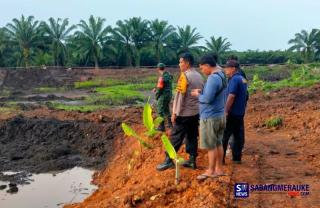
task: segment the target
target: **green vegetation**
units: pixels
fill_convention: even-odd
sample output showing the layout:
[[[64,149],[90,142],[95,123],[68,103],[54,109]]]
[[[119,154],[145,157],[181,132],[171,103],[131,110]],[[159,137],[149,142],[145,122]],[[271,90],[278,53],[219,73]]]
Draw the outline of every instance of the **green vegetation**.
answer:
[[[151,106],[148,102],[144,105],[143,118],[143,123],[146,129],[146,134],[148,138],[152,137],[158,132],[155,128],[163,121],[163,118],[159,117],[154,120],[153,119],[152,114],[152,110]],[[179,156],[176,152],[169,139],[164,133],[161,137],[162,142],[167,153],[168,153],[169,157],[175,161],[176,168],[175,183],[177,184],[179,183],[180,175],[180,168],[179,170],[180,165],[184,162],[184,159],[180,157]],[[126,136],[132,137],[136,139],[139,143],[142,152],[142,146],[149,149],[153,147],[141,138],[143,137],[139,135],[131,128],[131,127],[124,123],[122,123],[122,128]],[[130,171],[132,167],[134,160],[132,157],[129,161],[128,166],[128,171]]]
[[[265,126],[269,128],[276,127],[278,127],[282,125],[283,123],[283,119],[280,117],[274,117],[272,118],[271,118],[265,121]]]
[[[151,149],[152,147],[153,146],[149,144],[141,138],[142,137],[138,135],[131,127],[124,123],[122,123],[122,129],[124,132],[126,136],[136,138],[140,145],[146,148]]]
[[[208,47],[209,51],[217,55],[217,60],[219,64],[222,64],[221,55],[225,54],[226,52],[230,50],[231,45],[230,41],[229,43],[225,37],[224,39],[221,37],[215,38],[213,35],[211,38],[210,36],[210,41],[206,41],[207,49]]]
[[[320,69],[318,68],[312,68],[304,66],[301,66],[300,68],[292,72],[290,77],[289,78],[274,82],[267,82],[260,79],[258,75],[254,75],[253,79],[249,86],[249,91],[250,93],[254,93],[257,91],[264,91],[266,92],[272,90],[280,89],[288,87],[308,87],[320,82]]]
[[[146,129],[146,134],[148,137],[149,138],[154,136],[157,132],[156,128],[163,120],[163,118],[159,117],[154,120],[153,119],[152,114],[152,110],[151,106],[148,101],[144,106],[144,110],[142,115],[142,119],[144,126]],[[122,123],[122,128],[126,136],[136,138],[140,145],[146,148],[152,148],[152,145],[148,144],[147,142],[143,140],[143,136],[138,135],[130,126],[124,123]]]
[[[0,107],[0,112],[1,114],[5,114],[16,113],[20,111],[20,108],[18,106],[14,105],[10,105],[6,106]]]
[[[63,87],[58,88],[52,87],[41,87],[39,88],[35,88],[34,90],[35,92],[44,93],[50,93],[59,92],[63,92],[67,90],[67,88]]]
[[[108,79],[104,79],[98,78],[100,79],[87,80],[89,81],[76,82],[74,83],[74,87],[77,89],[85,88],[102,87],[117,85],[121,85],[126,83],[126,81],[124,80]]]
[[[102,88],[96,88],[96,94],[86,98],[87,103],[100,104],[117,105],[132,104],[136,103],[138,101],[143,101],[145,97],[144,97],[142,93],[137,91],[140,87],[134,86],[137,88],[130,88],[130,85],[121,85],[117,86]]]
[[[148,137],[152,137],[157,133],[156,126],[157,128],[164,119],[161,117],[159,117],[154,120],[153,121],[152,112],[152,108],[148,101],[144,106],[143,117],[143,123],[147,130],[146,134]]]
[[[85,105],[69,105],[56,102],[49,102],[47,105],[52,108],[60,110],[69,111],[89,112],[93,112],[95,111],[109,108],[111,106],[105,105],[89,105],[91,104]]]
[[[267,81],[276,81],[288,78],[291,75],[292,71],[299,69],[301,65],[292,64],[289,64],[285,65],[279,65],[259,66],[253,66],[243,67],[249,80],[253,80],[254,75],[258,75],[262,80]]]
[[[307,63],[320,60],[320,34],[318,29],[312,29],[310,32],[303,30],[287,43],[291,46],[287,51],[258,51],[250,50],[243,52],[233,51],[227,38],[219,37],[214,34],[207,40],[201,42],[203,38],[196,28],[189,25],[182,27],[175,27],[162,20],[148,20],[137,17],[117,21],[115,24],[107,22],[104,18],[91,16],[86,20],[80,20],[79,24],[71,25],[67,18],[50,18],[46,21],[40,21],[31,16],[23,16],[15,18],[4,27],[0,29],[0,67],[14,67],[19,66],[24,67],[45,65],[52,66],[87,66],[91,67],[108,66],[155,66],[160,60],[168,65],[177,65],[178,56],[183,52],[192,52],[196,58],[207,52],[211,52],[217,55],[219,63],[224,63],[229,55],[237,55],[243,64],[266,64],[289,63]],[[202,46],[200,42],[206,43]]]
[[[184,161],[184,159],[179,157],[169,139],[166,135],[162,135],[161,139],[165,149],[171,159],[175,161],[176,172],[175,176],[175,180],[176,186],[179,182],[180,178],[180,166]]]
[[[17,102],[13,101],[8,101],[10,102],[1,103],[0,109],[0,113],[6,115],[6,114],[15,113],[20,113],[21,110],[22,112],[21,108]]]
[[[101,78],[80,82],[76,82],[74,85],[76,89],[88,89],[93,88],[93,93],[86,97],[84,101],[86,103],[83,105],[76,105],[60,104],[56,103],[50,106],[57,109],[72,110],[85,112],[97,110],[108,107],[118,105],[136,104],[145,101],[145,97],[142,91],[151,91],[154,87],[156,82],[157,76],[148,76],[150,77],[140,78],[140,79],[133,77],[124,80],[114,79]],[[63,88],[38,88],[37,90],[41,92],[50,92],[59,91],[63,90]]]
[[[303,30],[299,33],[295,33],[295,38],[291,39],[288,43],[293,46],[289,47],[289,50],[294,51],[298,51],[301,55],[304,60],[304,62],[311,62],[317,59],[320,53],[320,45],[319,47],[320,39],[320,30],[318,29],[312,29],[310,33],[305,30]]]

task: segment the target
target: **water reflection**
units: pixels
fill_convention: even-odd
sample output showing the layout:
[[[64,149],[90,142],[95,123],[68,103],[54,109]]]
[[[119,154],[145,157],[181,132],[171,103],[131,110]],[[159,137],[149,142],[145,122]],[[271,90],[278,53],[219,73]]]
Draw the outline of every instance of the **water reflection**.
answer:
[[[19,190],[17,194],[10,194],[6,192],[8,189],[0,191],[0,208],[50,208],[63,207],[64,204],[72,203],[76,202],[80,202],[87,197],[96,190],[96,186],[90,184],[94,171],[77,167],[70,170],[58,173],[42,174],[34,175],[30,178],[35,181],[28,185],[18,186]],[[8,185],[9,182],[4,182],[0,181],[0,185]]]

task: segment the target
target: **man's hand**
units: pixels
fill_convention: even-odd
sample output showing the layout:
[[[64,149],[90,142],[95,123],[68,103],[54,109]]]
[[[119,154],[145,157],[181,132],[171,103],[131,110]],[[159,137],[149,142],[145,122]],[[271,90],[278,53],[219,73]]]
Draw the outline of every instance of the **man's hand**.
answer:
[[[194,89],[191,91],[191,95],[195,97],[198,97],[200,95],[201,89]]]
[[[235,95],[233,94],[229,94],[227,99],[225,107],[226,117],[230,114],[228,113],[231,112],[231,108],[233,104],[235,99]]]
[[[154,89],[153,87],[152,92],[155,93],[157,89],[155,87]]]
[[[176,119],[176,115],[174,114],[172,114],[171,118],[171,122],[174,123],[175,123]]]

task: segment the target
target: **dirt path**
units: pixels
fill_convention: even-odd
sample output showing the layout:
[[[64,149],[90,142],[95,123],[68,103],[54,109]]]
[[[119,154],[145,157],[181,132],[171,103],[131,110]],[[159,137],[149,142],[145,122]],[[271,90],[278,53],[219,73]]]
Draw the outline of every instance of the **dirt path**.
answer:
[[[288,137],[285,133],[280,133],[276,132],[272,133],[257,133],[250,130],[247,134],[247,139],[244,152],[243,164],[239,165],[234,165],[231,167],[232,175],[232,181],[237,182],[246,182],[250,184],[310,184],[310,195],[293,197],[288,195],[288,193],[250,193],[250,198],[238,200],[233,200],[233,204],[237,207],[310,207],[320,207],[320,199],[319,194],[320,182],[319,177],[317,178],[315,169],[307,162],[306,162],[309,155],[303,155],[303,152],[299,151],[300,147],[300,143],[295,142]],[[233,198],[233,191],[231,194]]]

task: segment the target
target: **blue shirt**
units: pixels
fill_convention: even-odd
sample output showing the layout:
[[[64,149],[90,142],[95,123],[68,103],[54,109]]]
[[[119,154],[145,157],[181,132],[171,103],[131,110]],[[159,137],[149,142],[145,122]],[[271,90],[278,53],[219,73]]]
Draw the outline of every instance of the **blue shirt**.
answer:
[[[240,73],[235,73],[230,79],[228,83],[228,89],[227,91],[228,95],[231,94],[235,95],[235,99],[233,104],[231,108],[230,114],[232,115],[239,116],[244,116],[245,114],[246,103],[247,93],[247,82],[245,78],[240,75]]]
[[[214,73],[209,76],[202,92],[199,96],[200,108],[200,119],[204,119],[213,118],[224,116],[225,107],[226,95],[226,88],[222,90],[220,94],[219,91],[224,87],[222,78],[226,79],[225,78],[225,74],[224,76],[223,72],[218,72],[219,74]],[[219,95],[216,94],[219,93]]]

